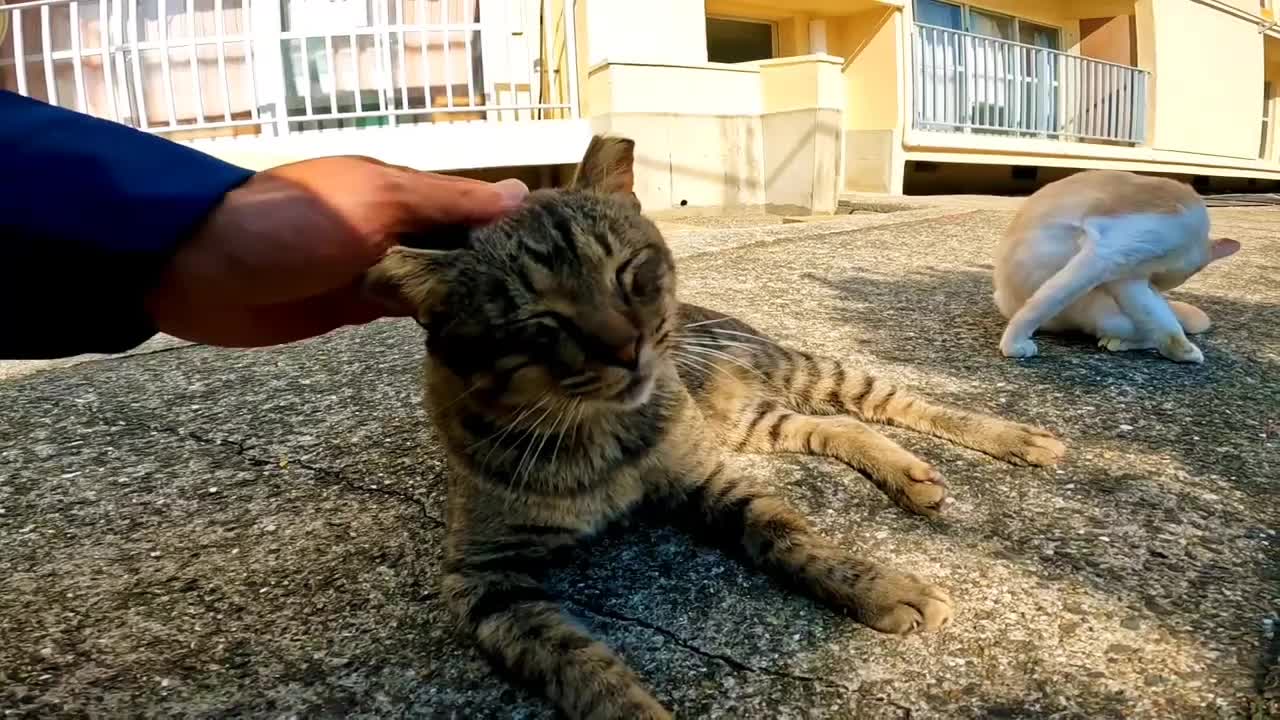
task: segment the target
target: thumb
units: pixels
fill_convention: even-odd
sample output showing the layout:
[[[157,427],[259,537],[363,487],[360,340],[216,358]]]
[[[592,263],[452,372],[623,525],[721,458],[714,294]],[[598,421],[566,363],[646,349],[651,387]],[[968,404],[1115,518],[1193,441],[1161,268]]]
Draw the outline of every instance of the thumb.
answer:
[[[401,199],[405,214],[398,229],[402,233],[420,232],[441,225],[486,223],[518,207],[529,193],[527,186],[518,179],[509,179],[494,183],[466,181],[428,173],[410,172],[404,185],[405,197]]]

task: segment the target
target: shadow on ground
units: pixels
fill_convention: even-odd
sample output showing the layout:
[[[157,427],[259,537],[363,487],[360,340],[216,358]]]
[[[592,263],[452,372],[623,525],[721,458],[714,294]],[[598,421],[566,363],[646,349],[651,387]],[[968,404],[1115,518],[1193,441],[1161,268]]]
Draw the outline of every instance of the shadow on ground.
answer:
[[[1011,363],[994,352],[1002,323],[990,304],[985,259],[1003,215],[985,212],[845,233],[805,236],[691,257],[681,267],[687,299],[737,313],[781,341],[850,359],[934,398],[1048,426],[1068,440],[1071,457],[1054,470],[1018,469],[912,433],[889,433],[946,471],[958,503],[948,518],[935,524],[904,515],[846,467],[810,458],[764,457],[751,470],[771,479],[828,535],[874,558],[916,571],[950,588],[960,605],[955,624],[938,637],[887,638],[789,593],[717,551],[647,519],[577,551],[552,584],[574,613],[615,647],[683,718],[1247,717],[1264,709],[1265,674],[1275,663],[1262,626],[1280,608],[1277,449],[1280,294],[1256,274],[1280,261],[1280,245],[1245,235],[1254,261],[1225,265],[1181,294],[1208,310],[1219,326],[1203,340],[1208,365],[1189,369],[1140,354],[1113,356],[1074,341],[1043,341],[1041,359]],[[545,703],[505,684],[452,631],[435,589],[443,486],[438,450],[416,404],[421,339],[413,323],[386,321],[285,348],[232,353],[196,347],[53,370],[0,384],[0,702],[15,716],[350,717],[553,718]]]

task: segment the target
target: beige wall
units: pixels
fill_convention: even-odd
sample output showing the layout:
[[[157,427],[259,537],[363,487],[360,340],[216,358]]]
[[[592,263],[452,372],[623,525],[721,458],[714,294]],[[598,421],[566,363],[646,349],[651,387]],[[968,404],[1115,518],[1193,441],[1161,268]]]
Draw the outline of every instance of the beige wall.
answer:
[[[837,30],[829,40],[830,53],[846,58],[843,73],[849,106],[846,115],[846,126],[851,129],[885,129],[897,127],[902,118],[900,93],[901,15],[899,11],[890,8],[883,10],[869,10],[828,24]]]
[[[759,69],[752,67],[706,64],[684,66],[613,63],[592,67],[584,93],[592,110],[591,121],[593,132],[623,135],[636,141],[636,193],[645,209],[659,211],[677,207],[748,206],[764,205],[762,166],[763,147]]]
[[[606,61],[681,64],[706,63],[705,7],[701,0],[580,0],[577,4],[585,10],[585,22],[579,24],[579,40],[587,45],[587,68]]]
[[[1152,145],[1157,149],[1249,158],[1257,157],[1262,109],[1263,68],[1263,39],[1255,23],[1190,0],[1153,0],[1156,62],[1155,83],[1155,133]]]
[[[593,131],[624,135],[636,141],[636,192],[643,206],[655,212],[677,207],[744,206],[771,205],[790,213],[834,212],[842,162],[844,90],[838,57],[806,56],[739,65],[712,64],[678,65],[607,63],[591,68],[586,89]]]
[[[760,63],[763,151],[763,182],[766,205],[775,211],[790,214],[831,213],[835,211],[838,197],[843,149],[843,110],[846,106],[839,58],[823,55],[773,60]]]
[[[904,38],[903,13],[896,7],[872,8],[849,16],[828,20],[828,45],[832,53],[846,58],[841,72],[846,95],[844,151],[843,189],[847,191],[891,191],[899,188],[902,163],[901,128],[904,116],[903,91],[904,74],[907,70],[902,60]]]

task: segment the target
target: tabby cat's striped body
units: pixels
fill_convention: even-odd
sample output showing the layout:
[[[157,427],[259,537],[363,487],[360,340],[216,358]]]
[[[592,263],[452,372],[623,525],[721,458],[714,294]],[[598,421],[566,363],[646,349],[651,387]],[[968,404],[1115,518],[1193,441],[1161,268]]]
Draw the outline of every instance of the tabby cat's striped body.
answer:
[[[446,252],[395,250],[370,274],[372,288],[407,303],[428,331],[426,406],[442,437],[450,468],[443,588],[446,598],[482,650],[504,668],[540,688],[571,718],[666,718],[669,714],[616,655],[565,616],[537,579],[550,556],[623,516],[642,501],[661,503],[761,567],[878,630],[893,633],[940,629],[951,619],[952,603],[946,591],[913,576],[877,565],[823,539],[770,488],[744,479],[726,465],[727,452],[801,452],[836,457],[866,474],[895,502],[914,513],[935,514],[946,502],[945,484],[933,468],[860,421],[896,424],[936,435],[1011,462],[1042,465],[1058,460],[1064,446],[1043,430],[935,405],[841,363],[781,347],[743,323],[706,309],[677,303],[673,261],[657,229],[641,216],[630,190],[631,142],[596,138],[570,192],[535,193],[525,209],[477,235],[466,250]]]

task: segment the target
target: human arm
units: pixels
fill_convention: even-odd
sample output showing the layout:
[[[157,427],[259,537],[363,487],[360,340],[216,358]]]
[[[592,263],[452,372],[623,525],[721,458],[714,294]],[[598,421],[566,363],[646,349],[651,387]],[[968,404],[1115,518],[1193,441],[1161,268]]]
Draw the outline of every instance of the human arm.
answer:
[[[316,158],[254,173],[149,134],[0,92],[0,157],[15,159],[0,177],[0,358],[34,358],[128,350],[160,331],[200,343],[237,347],[278,344],[315,336],[344,325],[369,322],[388,310],[359,294],[359,278],[392,246],[407,238],[429,245],[460,226],[487,222],[516,206],[529,191],[518,181],[488,183],[420,172],[359,157]]]
[[[133,348],[158,331],[142,301],[179,245],[231,189],[247,181],[253,173],[167,140],[117,124],[0,91],[0,158],[4,158],[0,192],[0,357],[21,359],[58,357],[90,352],[117,352]]]

